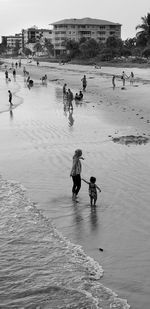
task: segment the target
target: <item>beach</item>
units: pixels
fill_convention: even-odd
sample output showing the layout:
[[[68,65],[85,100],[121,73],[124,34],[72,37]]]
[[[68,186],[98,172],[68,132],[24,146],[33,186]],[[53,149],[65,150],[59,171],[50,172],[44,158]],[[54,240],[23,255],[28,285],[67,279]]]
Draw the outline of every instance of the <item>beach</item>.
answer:
[[[4,278],[8,278],[8,266],[5,262],[5,255],[9,264],[10,258],[10,237],[14,236],[13,243],[18,239],[13,256],[18,255],[17,248],[24,248],[24,256],[16,258],[20,261],[20,268],[18,272],[19,281],[8,283],[1,292],[3,298],[2,308],[32,308],[31,303],[42,308],[129,308],[127,303],[134,309],[147,309],[150,303],[149,298],[149,256],[150,252],[149,199],[150,163],[149,159],[150,151],[150,107],[149,103],[150,83],[150,69],[104,67],[97,69],[91,66],[83,66],[67,64],[63,65],[56,63],[42,63],[37,67],[35,62],[22,61],[22,67],[17,69],[16,81],[12,80],[11,59],[6,62],[11,81],[6,83],[4,74],[5,68],[1,65],[0,78],[0,92],[1,96],[0,117],[0,143],[1,147],[0,166],[2,192],[1,199],[5,216],[1,224],[5,233],[6,246],[1,246],[4,250],[3,272]],[[93,210],[90,206],[87,185],[83,183],[79,194],[78,203],[74,203],[71,197],[72,181],[70,174],[73,154],[76,148],[81,148],[85,159],[82,163],[82,176],[89,181],[90,176],[95,176],[102,191],[98,196],[97,206]],[[81,90],[81,79],[85,73],[87,77],[87,88],[82,102],[73,102],[73,111],[69,111],[64,108],[62,93],[62,88],[64,83],[75,93]],[[30,297],[27,291],[34,288],[38,290],[46,287],[47,304],[33,293]],[[120,76],[123,70],[129,75],[134,70],[135,80],[132,86],[127,78],[125,89],[122,89],[122,82]],[[38,261],[36,270],[31,268],[31,281],[30,277],[30,262],[28,266],[28,275],[23,271],[25,258],[32,263],[32,256]],[[24,65],[34,81],[34,88],[28,89],[23,74]],[[51,287],[55,285],[53,303],[48,304],[49,282]],[[8,89],[12,90],[14,107],[10,109],[8,101]],[[48,78],[47,85],[42,85],[41,78],[46,73]],[[112,88],[112,74],[116,74],[116,89]],[[7,289],[15,296],[6,301]],[[18,283],[22,282],[21,291],[15,289]],[[14,265],[9,273],[10,277],[16,271]],[[60,300],[67,298],[67,304],[61,304]],[[7,235],[7,229],[11,225],[10,235]],[[23,198],[24,206],[20,207]],[[31,242],[27,241],[31,234]],[[28,302],[24,299],[28,294]],[[25,282],[21,278],[21,271]]]

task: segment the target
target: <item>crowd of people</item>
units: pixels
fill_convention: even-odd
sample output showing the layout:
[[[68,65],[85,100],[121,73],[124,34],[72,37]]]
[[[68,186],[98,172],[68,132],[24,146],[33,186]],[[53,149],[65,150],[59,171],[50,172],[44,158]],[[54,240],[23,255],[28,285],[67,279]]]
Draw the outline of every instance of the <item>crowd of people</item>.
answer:
[[[122,89],[125,89],[125,84],[127,79],[128,80],[130,81],[130,85],[133,85],[134,81],[134,74],[132,71],[129,76],[124,72],[126,71],[123,71],[120,77],[119,75],[119,77],[122,81]],[[116,86],[116,75],[113,75],[112,78],[112,84],[114,90]]]
[[[77,92],[74,97],[73,93],[69,87],[67,90],[67,85],[68,84],[64,83],[63,88],[63,99],[65,103],[68,106],[69,110],[70,108],[73,109],[73,103],[72,103],[74,99],[76,102],[76,104],[79,100],[80,102],[83,98],[83,91],[81,90],[80,89],[78,94]],[[84,79],[86,79],[86,77],[84,74]],[[85,88],[84,89],[85,91]]]

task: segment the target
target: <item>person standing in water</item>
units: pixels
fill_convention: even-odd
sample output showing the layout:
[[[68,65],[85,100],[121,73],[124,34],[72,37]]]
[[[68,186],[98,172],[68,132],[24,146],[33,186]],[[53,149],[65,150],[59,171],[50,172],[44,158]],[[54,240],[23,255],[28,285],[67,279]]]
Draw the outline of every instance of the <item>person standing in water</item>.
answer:
[[[72,105],[73,98],[73,94],[71,90],[69,88],[68,90],[67,98],[68,102],[68,107],[72,109],[73,109],[73,103]]]
[[[81,169],[82,171],[81,160],[80,162],[81,158],[83,161],[84,159],[82,156],[82,150],[80,149],[76,149],[73,158],[73,162],[71,171],[70,176],[71,176],[73,181],[72,194],[72,198],[75,199],[76,199],[77,196],[80,190],[81,186]]]
[[[82,182],[83,181],[89,185],[89,189],[90,203],[91,206],[96,206],[97,196],[97,189],[98,189],[100,193],[101,191],[101,190],[96,184],[96,178],[92,176],[90,177],[90,181],[86,181],[86,180],[82,178]]]
[[[9,98],[10,108],[13,104],[12,103],[12,93],[9,89],[8,91],[9,95]]]
[[[14,81],[16,78],[16,71],[17,70],[13,69],[13,73]]]
[[[115,89],[116,83],[115,85],[115,80],[116,76],[114,75],[113,74],[112,80],[113,90]]]
[[[67,90],[66,89],[67,85],[66,82],[63,86],[63,99],[66,95]]]
[[[134,73],[132,71],[129,77],[130,79],[130,85],[133,85],[134,81]]]
[[[82,82],[83,91],[85,91],[85,90],[87,86],[87,83],[86,76],[85,74],[81,80]]]
[[[127,77],[128,79],[128,76],[126,75],[124,71],[123,70],[121,77],[123,83],[123,87],[125,87],[125,81]]]
[[[5,74],[6,81],[8,81],[9,76],[8,75],[8,71],[6,69]]]

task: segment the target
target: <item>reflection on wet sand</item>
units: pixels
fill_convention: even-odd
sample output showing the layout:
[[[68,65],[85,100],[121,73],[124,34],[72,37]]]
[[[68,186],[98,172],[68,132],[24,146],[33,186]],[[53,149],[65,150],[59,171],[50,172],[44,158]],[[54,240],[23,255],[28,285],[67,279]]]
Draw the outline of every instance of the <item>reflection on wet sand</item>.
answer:
[[[90,216],[91,226],[92,230],[96,230],[98,227],[98,223],[97,212],[96,207],[91,207],[91,211]]]
[[[63,98],[64,112],[64,116],[67,117],[68,115],[68,121],[69,127],[72,127],[74,123],[73,113],[73,109],[71,108],[69,108],[68,102],[64,99]]]
[[[74,202],[73,204],[74,208],[73,206],[74,210],[73,221],[74,221],[75,227],[77,238],[81,239],[81,231],[82,231],[84,227],[83,226],[83,222],[84,222],[81,209],[80,206],[78,208],[78,203]]]
[[[68,115],[69,125],[70,127],[73,126],[74,122],[74,119],[72,115],[73,114],[73,110],[69,110],[69,117]]]
[[[10,120],[13,120],[13,112],[11,108],[10,111]]]

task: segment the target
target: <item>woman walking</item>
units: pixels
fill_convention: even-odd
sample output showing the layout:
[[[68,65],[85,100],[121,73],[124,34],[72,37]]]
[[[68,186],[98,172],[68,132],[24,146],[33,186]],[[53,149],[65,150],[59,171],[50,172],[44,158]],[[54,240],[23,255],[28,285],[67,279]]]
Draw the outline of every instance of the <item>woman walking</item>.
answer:
[[[75,153],[73,157],[73,163],[70,175],[71,176],[73,181],[72,194],[72,198],[75,199],[76,199],[76,198],[81,187],[81,169],[82,171],[81,160],[80,162],[81,158],[83,161],[84,159],[82,156],[82,151],[81,149],[77,149],[76,151],[75,149]]]

